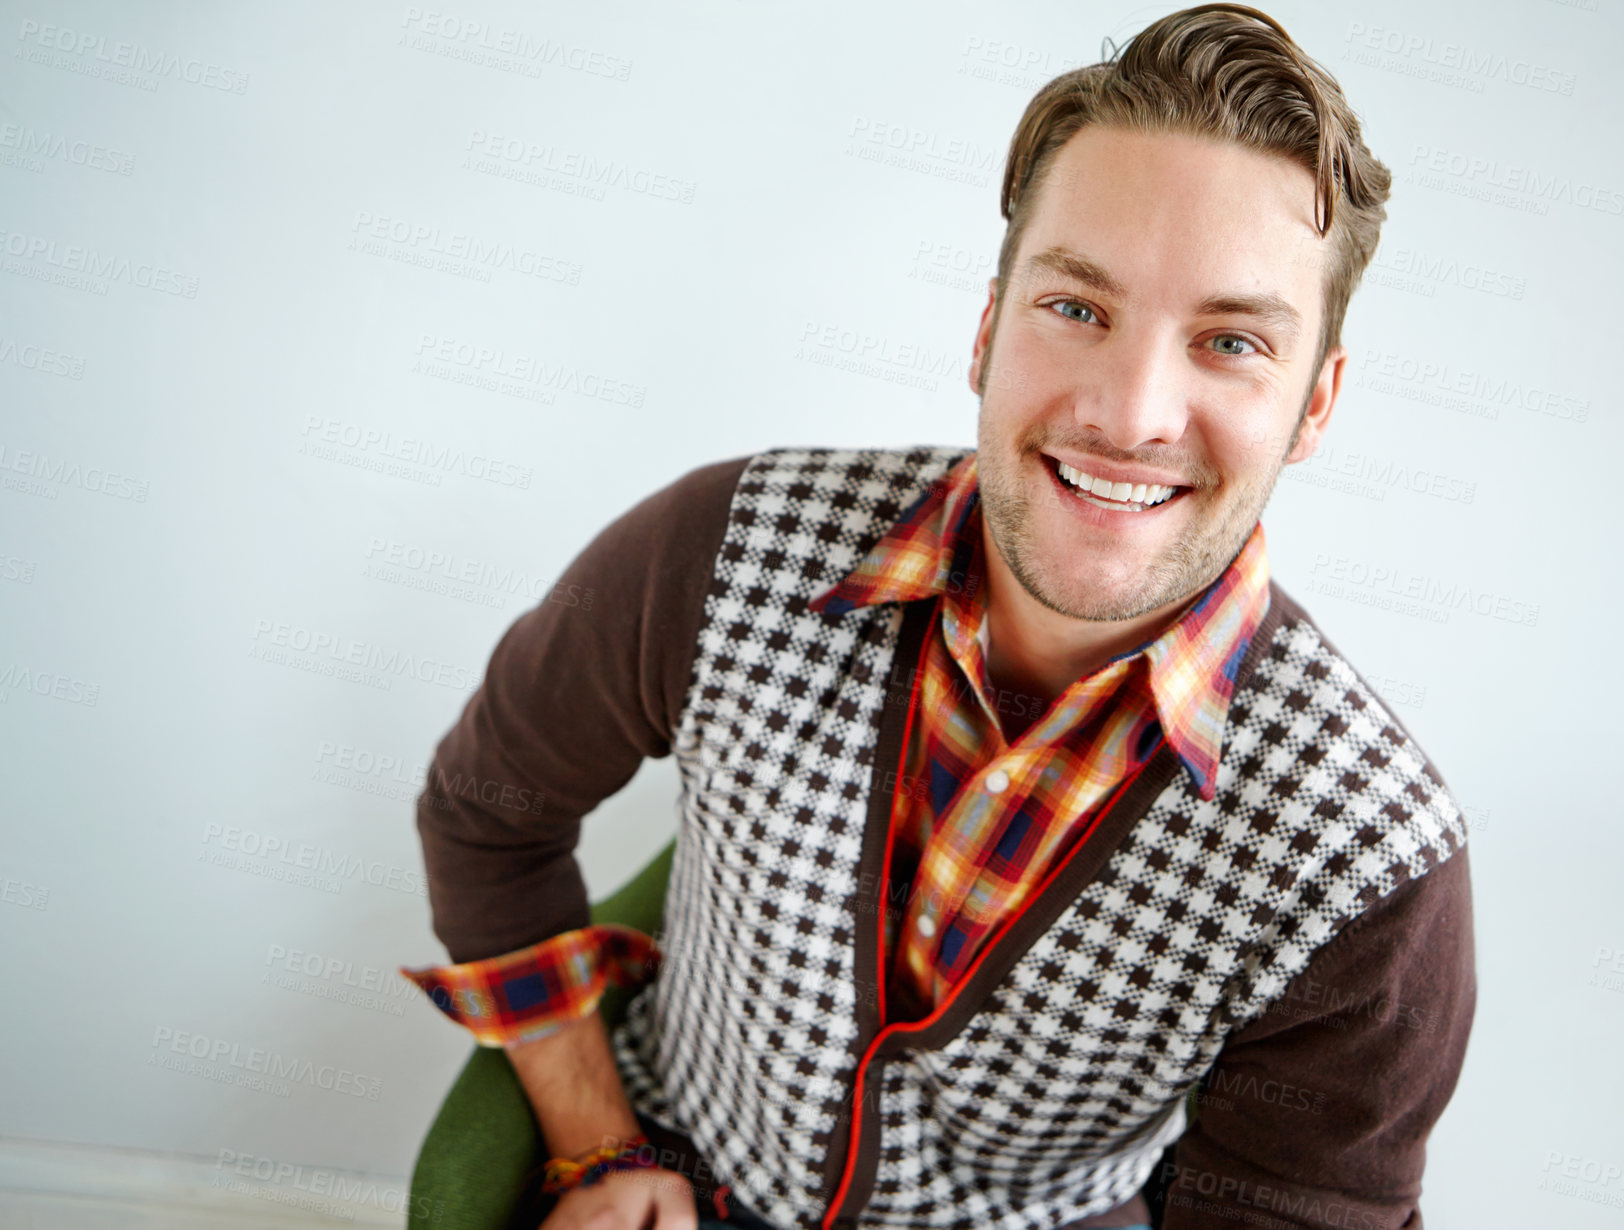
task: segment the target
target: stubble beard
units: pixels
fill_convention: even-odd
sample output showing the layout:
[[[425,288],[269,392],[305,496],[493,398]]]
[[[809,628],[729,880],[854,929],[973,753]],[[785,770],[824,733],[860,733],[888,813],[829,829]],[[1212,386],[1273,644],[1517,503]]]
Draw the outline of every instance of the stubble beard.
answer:
[[[1188,513],[1189,525],[1142,567],[1125,592],[1091,593],[1086,583],[1060,574],[1033,530],[1032,501],[1019,471],[1022,458],[1036,455],[1044,440],[1030,432],[1015,443],[1013,456],[1006,456],[999,441],[988,441],[984,391],[978,429],[978,481],[982,514],[993,542],[1015,578],[1032,598],[1048,609],[1071,618],[1104,622],[1128,620],[1196,595],[1220,575],[1242,549],[1273,490],[1303,421],[1301,411],[1290,441],[1264,478],[1242,484],[1226,499],[1203,481],[1178,497],[1180,502],[1196,500],[1209,506]],[[990,338],[982,370],[988,372],[992,356]],[[1055,493],[1054,499],[1076,498]]]

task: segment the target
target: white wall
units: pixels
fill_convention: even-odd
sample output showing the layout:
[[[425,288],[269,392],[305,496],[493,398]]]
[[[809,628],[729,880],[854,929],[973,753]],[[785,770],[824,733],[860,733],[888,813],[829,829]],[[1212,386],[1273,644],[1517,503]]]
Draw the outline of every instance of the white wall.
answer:
[[[395,980],[373,1008],[334,1000],[345,974],[268,981],[271,953],[300,951],[364,972],[444,959],[428,928],[411,806],[433,747],[464,705],[496,640],[605,521],[690,466],[774,444],[973,443],[976,404],[962,373],[1002,228],[995,204],[1008,137],[1032,91],[1176,5],[700,4],[598,7],[483,0],[432,11],[395,3],[188,5],[0,2],[0,754],[4,759],[0,924],[6,1009],[0,1136],[217,1159],[230,1154],[399,1178],[469,1041]],[[1433,1139],[1424,1205],[1430,1225],[1616,1225],[1624,1164],[1618,1118],[1624,953],[1613,658],[1597,657],[1619,603],[1612,325],[1624,216],[1617,0],[1271,6],[1270,11],[1342,81],[1397,182],[1381,250],[1345,328],[1352,368],[1322,458],[1288,470],[1264,519],[1275,574],[1390,699],[1471,811],[1481,1002],[1463,1084]],[[581,857],[594,893],[609,889],[671,831],[675,775],[657,762],[590,819]],[[362,1097],[304,1080],[266,1092],[163,1067],[181,1033],[203,1037],[237,1076],[253,1047],[348,1073]],[[837,369],[824,329],[876,339],[878,376]],[[269,875],[303,842],[343,873],[313,886]],[[418,672],[334,672],[347,656],[410,659]],[[936,369],[923,388],[898,382],[907,345]],[[464,567],[519,576],[522,585],[441,583]],[[430,362],[441,347],[498,353],[489,364]],[[1442,476],[1438,495],[1391,481],[1396,468]],[[495,375],[539,363],[554,385]],[[590,192],[582,161],[622,178]],[[388,569],[389,552],[450,563]]]

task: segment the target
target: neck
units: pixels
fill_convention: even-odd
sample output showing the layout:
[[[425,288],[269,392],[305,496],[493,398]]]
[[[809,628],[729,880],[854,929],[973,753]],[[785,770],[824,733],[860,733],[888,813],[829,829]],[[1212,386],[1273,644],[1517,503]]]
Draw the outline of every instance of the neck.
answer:
[[[987,671],[994,685],[1024,695],[1040,697],[1048,705],[1076,681],[1094,673],[1114,657],[1162,633],[1178,620],[1200,593],[1199,589],[1160,607],[1126,620],[1104,621],[1075,618],[1050,609],[1031,596],[1009,568],[983,521],[983,548],[986,571]]]

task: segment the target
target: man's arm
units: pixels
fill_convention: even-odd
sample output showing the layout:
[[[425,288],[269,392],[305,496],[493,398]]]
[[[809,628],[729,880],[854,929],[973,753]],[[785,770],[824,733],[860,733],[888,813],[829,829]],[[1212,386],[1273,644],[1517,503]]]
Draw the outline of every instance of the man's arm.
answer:
[[[435,933],[457,964],[508,953],[590,923],[586,890],[574,857],[582,817],[630,781],[644,758],[666,756],[686,692],[699,625],[732,494],[748,456],[700,466],[648,497],[611,523],[573,559],[547,594],[507,629],[493,651],[482,684],[436,749],[428,781],[417,800],[416,819],[424,854]],[[651,850],[629,857],[629,874]]]
[[[1464,845],[1446,861],[1392,891],[1342,928],[1266,1012],[1230,1036],[1206,1080],[1198,1116],[1177,1145],[1167,1183],[1163,1230],[1192,1230],[1215,1226],[1336,1227],[1340,1230],[1420,1230],[1423,1224],[1418,1204],[1427,1138],[1454,1091],[1462,1066],[1476,1003],[1475,953],[1468,859]]]
[[[609,1139],[626,1140],[642,1131],[619,1079],[607,1031],[599,1014],[593,1013],[540,1040],[509,1047],[507,1053],[536,1112],[543,1136],[552,1157],[575,1157],[605,1145]]]
[[[733,493],[748,456],[695,468],[616,518],[575,557],[546,595],[508,628],[493,651],[482,684],[438,746],[416,809],[435,933],[458,964],[511,954],[590,924],[586,889],[574,856],[582,817],[631,779],[644,758],[667,756],[688,686],[697,633]],[[593,1010],[530,1042],[505,1041],[552,1156],[575,1157],[640,1130],[619,1078],[601,1017]],[[683,1176],[627,1171],[566,1194],[546,1223],[550,1230],[566,1230],[605,1216],[669,1230],[686,1230],[694,1224],[692,1199]]]

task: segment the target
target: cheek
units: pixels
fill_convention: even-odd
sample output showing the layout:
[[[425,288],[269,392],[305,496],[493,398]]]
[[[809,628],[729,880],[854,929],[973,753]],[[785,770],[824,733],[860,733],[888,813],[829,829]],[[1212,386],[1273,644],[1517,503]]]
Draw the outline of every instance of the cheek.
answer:
[[[1011,328],[1000,330],[992,342],[988,389],[1007,399],[1024,401],[1045,400],[1056,394],[1075,387],[1085,374],[1079,367],[1075,355],[1038,331]]]
[[[1261,480],[1284,453],[1289,440],[1290,426],[1263,416],[1237,414],[1220,425],[1208,425],[1202,434],[1205,451],[1210,461],[1228,480],[1246,482]]]

